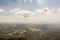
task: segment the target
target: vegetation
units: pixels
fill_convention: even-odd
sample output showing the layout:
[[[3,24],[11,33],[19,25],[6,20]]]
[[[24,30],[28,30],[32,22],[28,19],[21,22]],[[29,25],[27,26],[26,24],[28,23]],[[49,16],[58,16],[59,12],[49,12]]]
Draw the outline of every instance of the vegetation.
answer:
[[[47,24],[39,25],[34,25],[22,24],[11,24],[13,25],[7,24],[0,24],[0,40],[60,40],[60,33],[59,29],[60,31],[60,26],[58,25],[59,26]]]

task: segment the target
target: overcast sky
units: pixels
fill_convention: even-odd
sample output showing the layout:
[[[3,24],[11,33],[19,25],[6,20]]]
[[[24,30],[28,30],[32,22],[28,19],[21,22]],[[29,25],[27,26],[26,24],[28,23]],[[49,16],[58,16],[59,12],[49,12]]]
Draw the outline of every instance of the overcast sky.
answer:
[[[28,22],[33,23],[42,23],[40,22],[47,23],[60,23],[60,0],[0,0],[0,22],[8,22],[8,23],[10,22],[23,23],[27,22],[30,23]]]

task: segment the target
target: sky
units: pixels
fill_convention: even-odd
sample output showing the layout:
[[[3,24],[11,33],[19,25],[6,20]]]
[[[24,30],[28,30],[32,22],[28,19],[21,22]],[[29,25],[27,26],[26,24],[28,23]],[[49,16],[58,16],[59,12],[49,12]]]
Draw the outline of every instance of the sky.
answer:
[[[10,22],[17,23],[60,23],[60,0],[0,0],[0,22],[7,23],[12,23]]]

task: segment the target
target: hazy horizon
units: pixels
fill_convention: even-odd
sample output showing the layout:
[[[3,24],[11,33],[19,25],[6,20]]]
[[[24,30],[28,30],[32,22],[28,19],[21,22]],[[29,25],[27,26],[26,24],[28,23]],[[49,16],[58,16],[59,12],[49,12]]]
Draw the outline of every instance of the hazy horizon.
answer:
[[[60,0],[4,0],[0,0],[0,23],[60,23],[60,4],[59,6],[60,2],[59,3]]]

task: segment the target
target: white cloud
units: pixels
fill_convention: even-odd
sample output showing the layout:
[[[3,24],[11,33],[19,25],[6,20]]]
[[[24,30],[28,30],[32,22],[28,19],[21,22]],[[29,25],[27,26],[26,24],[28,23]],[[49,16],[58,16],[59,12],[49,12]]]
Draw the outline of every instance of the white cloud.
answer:
[[[37,0],[37,4],[38,3],[42,2],[42,0]]]
[[[38,13],[41,17],[42,15],[47,16],[52,16],[50,15],[54,16],[55,14],[53,13],[57,12],[53,9],[45,8],[41,8],[43,9],[37,9],[36,11],[37,15]]]
[[[24,0],[22,1],[25,2],[32,2],[30,3],[34,2],[39,3],[43,1],[44,0]],[[21,0],[17,0],[19,2],[23,0]]]
[[[32,2],[32,0],[24,0],[24,2],[29,1],[27,2]]]
[[[24,10],[17,9],[13,9],[11,10],[10,11],[10,12],[16,15],[21,16],[27,17],[33,15],[33,12],[32,11]]]
[[[32,2],[32,0],[16,0],[19,2]]]
[[[41,9],[36,9],[36,11],[33,12],[28,10],[22,10],[20,8],[15,8],[10,10],[10,13],[12,13],[12,14],[17,15],[18,15],[13,17],[13,16],[11,17],[6,16],[6,17],[3,16],[3,17],[0,16],[0,22],[16,22],[19,23],[20,22],[20,23],[30,22],[30,23],[39,23],[39,22],[46,22],[47,23],[48,22],[48,23],[60,22],[60,15],[57,15],[59,10],[58,10],[59,8],[56,10],[55,9],[49,9],[49,8],[41,8]],[[36,16],[36,14],[39,14]],[[27,17],[27,20],[26,20],[26,17]],[[43,17],[42,15],[44,15]],[[56,16],[53,16],[56,15]],[[38,15],[40,15],[38,16]],[[53,15],[51,16],[51,15]],[[35,15],[34,14],[35,14]]]
[[[20,10],[20,8],[15,8],[11,10],[9,11],[11,12],[15,12]]]
[[[60,8],[58,8],[57,12],[59,12],[60,14]]]
[[[5,10],[1,8],[0,7],[0,12],[4,12]]]

